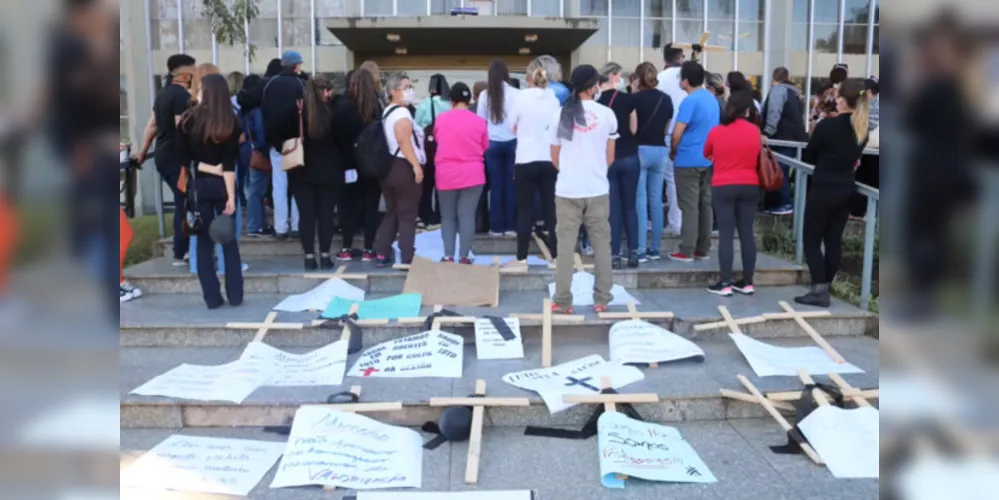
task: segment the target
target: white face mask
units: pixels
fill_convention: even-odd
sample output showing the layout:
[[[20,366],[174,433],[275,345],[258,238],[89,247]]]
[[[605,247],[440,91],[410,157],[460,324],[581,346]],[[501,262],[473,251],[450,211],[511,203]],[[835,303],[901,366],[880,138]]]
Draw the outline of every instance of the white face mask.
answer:
[[[627,83],[626,83],[623,79],[623,78],[618,80],[617,84],[615,86],[616,89],[620,91],[624,91],[627,87]]]
[[[404,92],[404,102],[411,104],[415,102],[415,100],[416,100],[414,91],[411,89],[406,89]]]
[[[593,98],[595,100],[599,100],[602,95],[602,91],[598,87],[595,92]]]

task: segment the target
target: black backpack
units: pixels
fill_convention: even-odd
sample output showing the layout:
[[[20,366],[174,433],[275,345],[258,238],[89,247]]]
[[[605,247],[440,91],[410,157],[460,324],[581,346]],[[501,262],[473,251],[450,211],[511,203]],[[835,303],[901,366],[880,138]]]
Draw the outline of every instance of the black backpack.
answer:
[[[358,174],[367,178],[381,179],[387,176],[396,155],[388,150],[388,143],[383,124],[383,118],[402,106],[393,106],[379,118],[362,129],[354,145]]]

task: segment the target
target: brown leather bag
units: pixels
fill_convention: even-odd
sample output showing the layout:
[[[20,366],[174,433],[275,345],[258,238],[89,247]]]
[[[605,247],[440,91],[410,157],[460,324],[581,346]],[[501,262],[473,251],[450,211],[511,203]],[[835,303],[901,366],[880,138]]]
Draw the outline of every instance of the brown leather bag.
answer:
[[[758,165],[758,175],[761,188],[766,191],[775,191],[781,189],[784,184],[784,175],[781,167],[768,145],[763,144],[761,150]]]
[[[269,153],[256,150],[253,146],[254,140],[250,127],[247,127],[249,138],[251,145],[251,149],[250,168],[266,173],[270,173],[272,170]]]

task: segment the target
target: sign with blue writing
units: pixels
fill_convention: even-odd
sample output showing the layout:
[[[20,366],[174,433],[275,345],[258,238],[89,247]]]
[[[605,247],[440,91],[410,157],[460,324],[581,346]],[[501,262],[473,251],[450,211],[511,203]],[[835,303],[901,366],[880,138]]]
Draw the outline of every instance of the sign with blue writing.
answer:
[[[607,412],[598,419],[598,445],[601,481],[602,485],[608,488],[619,489],[624,488],[625,481],[621,476],[664,482],[693,483],[716,483],[716,479],[706,465],[675,428],[637,421],[617,412]]]

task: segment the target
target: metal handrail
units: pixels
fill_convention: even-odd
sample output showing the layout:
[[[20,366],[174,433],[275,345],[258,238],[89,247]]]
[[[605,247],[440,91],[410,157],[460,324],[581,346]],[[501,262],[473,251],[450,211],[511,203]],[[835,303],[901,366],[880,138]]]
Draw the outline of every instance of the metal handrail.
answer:
[[[791,141],[768,139],[767,144],[771,146],[795,148],[801,151],[805,149],[808,144],[807,142]],[[864,155],[873,156],[880,156],[880,150],[876,148],[865,148],[863,152]]]

